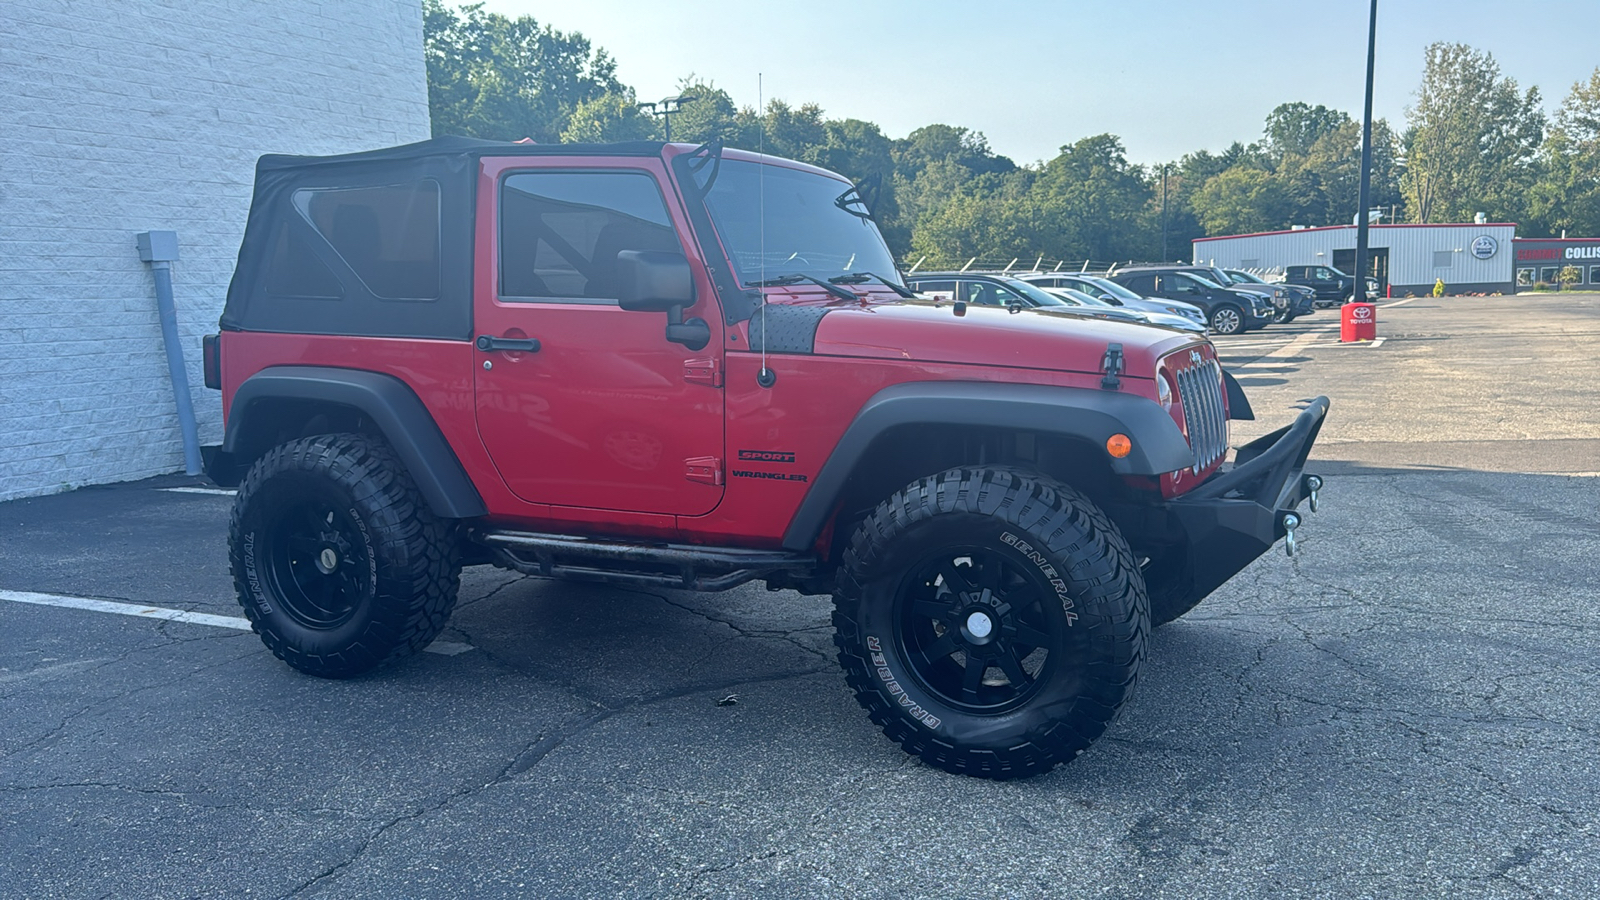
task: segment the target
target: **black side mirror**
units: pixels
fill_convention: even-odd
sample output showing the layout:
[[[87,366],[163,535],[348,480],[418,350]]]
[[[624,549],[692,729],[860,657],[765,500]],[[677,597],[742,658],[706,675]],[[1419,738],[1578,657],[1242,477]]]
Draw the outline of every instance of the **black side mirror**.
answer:
[[[673,308],[693,305],[695,298],[694,285],[690,267],[685,257],[679,253],[663,251],[624,250],[617,254],[616,268],[618,297],[621,308],[628,311],[667,312]]]
[[[617,256],[618,303],[624,311],[667,312],[666,339],[684,346],[691,350],[700,350],[709,343],[711,334],[709,324],[697,317],[685,321],[682,315],[683,307],[694,305],[695,297],[694,282],[689,264],[683,254],[667,251],[620,251]]]

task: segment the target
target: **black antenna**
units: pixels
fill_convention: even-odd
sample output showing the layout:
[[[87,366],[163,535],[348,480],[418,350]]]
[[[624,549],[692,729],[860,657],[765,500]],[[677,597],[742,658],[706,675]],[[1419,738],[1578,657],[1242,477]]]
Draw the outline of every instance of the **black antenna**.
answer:
[[[762,73],[758,73],[758,202],[760,283],[765,284],[765,227],[764,204],[764,97]],[[767,350],[768,338],[766,308],[767,300],[763,289],[760,310],[762,338],[762,357],[757,379],[759,387],[770,388],[775,384],[776,376],[767,366]]]

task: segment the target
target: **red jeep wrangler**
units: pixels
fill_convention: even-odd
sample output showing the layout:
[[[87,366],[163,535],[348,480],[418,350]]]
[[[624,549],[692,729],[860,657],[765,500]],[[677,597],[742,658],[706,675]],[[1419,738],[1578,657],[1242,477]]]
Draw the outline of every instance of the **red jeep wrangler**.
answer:
[[[770,588],[832,594],[838,654],[857,699],[904,750],[953,772],[997,778],[1035,774],[1076,756],[1100,735],[1132,691],[1151,627],[1181,615],[1285,535],[1292,544],[1298,505],[1321,485],[1301,471],[1329,404],[1319,397],[1290,425],[1227,456],[1228,417],[1248,417],[1248,404],[1205,340],[1178,331],[1053,314],[1049,309],[989,308],[922,299],[907,291],[861,195],[842,177],[804,164],[705,146],[646,143],[547,146],[446,139],[328,158],[264,156],[220,333],[206,338],[206,383],[224,392],[225,439],[206,467],[216,483],[239,486],[228,538],[239,601],[268,648],[294,668],[344,678],[425,647],[447,624],[463,565],[491,564],[546,577],[713,591],[763,579]]]

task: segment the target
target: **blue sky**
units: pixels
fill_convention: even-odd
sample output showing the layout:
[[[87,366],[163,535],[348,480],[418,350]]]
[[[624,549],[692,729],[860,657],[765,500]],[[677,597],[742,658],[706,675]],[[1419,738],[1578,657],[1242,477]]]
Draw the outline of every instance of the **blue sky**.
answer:
[[[487,0],[487,9],[511,15],[527,14],[560,30],[581,32],[617,58],[619,77],[648,99],[671,96],[680,78],[692,73],[728,91],[739,105],[754,105],[759,72],[768,98],[820,103],[830,117],[855,117],[877,122],[892,138],[937,121],[985,132],[995,150],[1024,163],[1054,156],[1059,146],[1104,131],[1120,135],[1135,162],[1152,163],[1259,137],[1266,113],[1283,101],[1319,103],[1361,115],[1368,3],[1364,0],[1293,0],[1057,2],[923,0],[917,3],[817,0],[806,3],[702,0],[548,2],[544,0]],[[1374,114],[1399,127],[1421,77],[1424,47],[1437,40],[1463,42],[1489,52],[1523,88],[1536,84],[1552,112],[1574,81],[1586,79],[1600,61],[1594,40],[1595,0],[1380,0]]]

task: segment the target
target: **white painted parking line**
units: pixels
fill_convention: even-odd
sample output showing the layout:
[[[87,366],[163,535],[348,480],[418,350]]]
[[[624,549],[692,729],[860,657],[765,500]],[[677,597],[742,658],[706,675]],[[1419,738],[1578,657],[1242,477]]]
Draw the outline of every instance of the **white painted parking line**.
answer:
[[[230,617],[86,598],[39,593],[0,590],[0,599],[14,602],[67,608],[203,625],[247,631],[251,629],[250,621],[241,617]]]
[[[1323,336],[1321,332],[1308,332],[1300,335],[1288,343],[1261,356],[1249,362],[1233,367],[1237,371],[1258,365],[1269,364],[1285,357],[1291,356]]]
[[[1379,337],[1369,341],[1358,341],[1325,343],[1308,345],[1312,347],[1351,348],[1357,348],[1376,349],[1382,346],[1387,337]]]
[[[171,487],[167,488],[158,488],[157,490],[168,492],[228,496],[234,496],[237,491],[230,489],[211,488],[201,487]]]
[[[82,610],[224,628],[242,631],[251,631],[251,625],[247,618],[222,616],[89,598],[31,592],[0,590],[0,600],[20,603]],[[474,649],[470,644],[446,641],[436,641],[425,648],[425,652],[453,656]]]
[[[1396,307],[1410,303],[1422,298],[1413,297],[1378,306],[1379,309],[1386,309]]]

